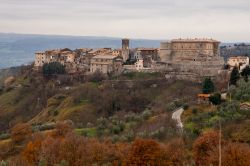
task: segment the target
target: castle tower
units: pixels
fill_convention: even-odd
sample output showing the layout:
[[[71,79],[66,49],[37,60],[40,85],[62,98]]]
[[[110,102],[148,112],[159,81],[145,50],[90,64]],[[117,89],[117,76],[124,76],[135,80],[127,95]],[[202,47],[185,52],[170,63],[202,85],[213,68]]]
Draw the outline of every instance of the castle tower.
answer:
[[[123,61],[126,62],[129,58],[129,39],[122,39],[122,53]]]

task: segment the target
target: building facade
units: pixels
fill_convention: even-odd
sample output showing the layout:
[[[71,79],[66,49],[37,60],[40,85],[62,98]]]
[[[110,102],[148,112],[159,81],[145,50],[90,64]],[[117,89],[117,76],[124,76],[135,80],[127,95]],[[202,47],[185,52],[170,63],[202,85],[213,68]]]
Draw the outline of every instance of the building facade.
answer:
[[[121,72],[122,71],[122,67],[123,61],[122,57],[118,56],[110,55],[98,55],[94,57],[91,60],[90,68],[90,72],[93,73],[99,71],[105,74],[113,73],[117,74]]]
[[[122,54],[123,62],[126,62],[129,58],[129,52],[130,54],[129,45],[129,39],[122,39]]]
[[[217,76],[223,68],[224,64],[224,60],[220,55],[219,50],[219,46],[220,42],[216,40],[208,39],[175,39],[168,42],[161,42],[160,55],[161,62],[166,63],[168,67],[166,71],[169,78],[171,77],[175,77],[178,79],[188,79],[201,82],[205,77],[209,77],[213,78]]]
[[[220,42],[215,40],[209,39],[175,39],[168,42],[163,42],[161,43],[160,54],[161,61],[170,62],[174,61],[178,62],[179,61],[187,61],[206,60],[210,58],[217,57],[219,56],[219,46]]]
[[[247,66],[249,65],[249,57],[245,56],[232,56],[228,59],[227,63],[230,67],[230,69],[234,69],[232,68],[236,67],[241,71]]]

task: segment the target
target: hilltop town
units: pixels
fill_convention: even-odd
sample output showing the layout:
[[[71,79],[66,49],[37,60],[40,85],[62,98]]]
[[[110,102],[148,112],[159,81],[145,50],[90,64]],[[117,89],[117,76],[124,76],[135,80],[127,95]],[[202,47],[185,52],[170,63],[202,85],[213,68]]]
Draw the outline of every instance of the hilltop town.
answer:
[[[168,42],[162,42],[160,48],[129,48],[129,39],[122,39],[122,49],[102,48],[98,49],[84,48],[80,48],[75,50],[65,49],[48,50],[43,52],[37,52],[35,55],[35,62],[34,66],[36,70],[41,70],[42,66],[45,64],[53,62],[57,62],[65,66],[66,72],[70,74],[79,73],[85,74],[87,75],[98,71],[104,74],[109,74],[118,75],[122,73],[137,72],[160,72],[165,73],[166,78],[174,78],[182,80],[190,80],[200,82],[205,78],[208,77],[215,79],[220,79],[229,73],[224,69],[225,61],[220,55],[220,48],[219,46],[220,42],[212,39],[175,39]],[[231,66],[236,65],[230,61],[229,59]]]
[[[103,48],[97,49],[87,48],[46,50],[35,54],[36,58],[34,64],[3,71],[6,75],[1,78],[2,84],[0,91],[0,165],[53,165],[57,164],[64,165],[80,166],[89,163],[99,165],[114,165],[118,162],[122,164],[129,165],[135,161],[133,157],[138,157],[138,154],[157,154],[152,163],[158,163],[159,157],[164,165],[178,165],[198,163],[205,166],[207,161],[218,164],[218,154],[214,153],[219,149],[217,141],[221,138],[222,162],[225,163],[234,156],[244,161],[249,162],[246,154],[250,154],[249,138],[250,114],[250,84],[248,80],[250,75],[249,60],[248,56],[240,56],[232,54],[226,61],[220,54],[220,42],[212,39],[175,39],[161,43],[159,48],[130,48],[130,39],[122,39],[121,49]],[[141,165],[141,160],[147,163],[151,160],[141,157],[136,165]],[[231,154],[227,152],[235,149],[237,153]],[[248,162],[242,166],[249,166]],[[206,150],[206,154],[200,153]]]

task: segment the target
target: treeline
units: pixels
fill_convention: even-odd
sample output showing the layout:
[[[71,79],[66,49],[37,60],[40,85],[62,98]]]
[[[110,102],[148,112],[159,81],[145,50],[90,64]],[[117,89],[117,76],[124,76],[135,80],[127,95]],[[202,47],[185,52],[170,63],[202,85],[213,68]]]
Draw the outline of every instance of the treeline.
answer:
[[[67,123],[58,123],[56,129],[50,132],[44,133],[32,133],[29,124],[20,124],[14,127],[11,132],[11,142],[1,145],[0,159],[7,159],[0,163],[1,166],[5,165],[10,166],[56,166],[72,166],[95,165],[131,166],[132,165],[138,166],[145,165],[155,166],[176,165],[194,165],[203,166],[218,165],[219,161],[219,141],[220,135],[218,131],[212,130],[207,131],[200,135],[194,142],[192,147],[189,147],[184,138],[177,138],[165,143],[161,143],[151,139],[142,139],[138,138],[131,142],[113,142],[108,139],[104,139],[100,140],[91,138],[82,137],[75,134],[71,124]],[[230,140],[226,140],[222,136],[221,141],[221,161],[223,166],[230,166],[235,165],[246,166],[250,166],[250,146],[247,144],[231,142]]]

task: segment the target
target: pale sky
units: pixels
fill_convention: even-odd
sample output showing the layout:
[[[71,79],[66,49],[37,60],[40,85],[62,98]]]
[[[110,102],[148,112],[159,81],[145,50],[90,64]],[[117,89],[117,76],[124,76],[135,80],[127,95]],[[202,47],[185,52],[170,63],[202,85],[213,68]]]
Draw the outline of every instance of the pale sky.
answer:
[[[71,35],[94,36],[126,37],[131,38],[165,39],[180,38],[212,38],[227,42],[243,41],[250,42],[250,0],[0,0],[0,32],[5,32],[35,34],[52,34]]]

